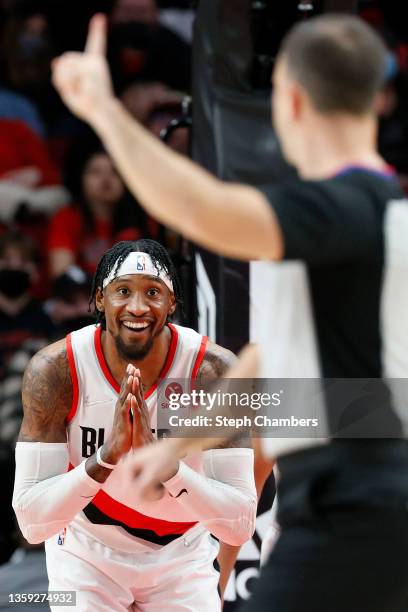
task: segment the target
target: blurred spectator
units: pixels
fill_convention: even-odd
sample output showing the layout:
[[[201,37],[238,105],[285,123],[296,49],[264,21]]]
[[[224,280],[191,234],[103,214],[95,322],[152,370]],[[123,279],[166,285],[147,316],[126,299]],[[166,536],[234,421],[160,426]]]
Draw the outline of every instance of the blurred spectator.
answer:
[[[18,232],[9,232],[0,237],[0,413],[0,468],[2,475],[2,494],[5,501],[0,507],[0,563],[5,562],[15,547],[13,537],[14,525],[11,507],[14,467],[14,447],[22,419],[21,386],[23,372],[31,357],[52,339],[54,332],[53,325],[43,309],[41,304],[31,297],[30,288],[35,281],[37,273],[35,248],[30,238]]]
[[[36,179],[31,182],[31,186],[55,185],[60,182],[57,171],[49,157],[44,141],[34,133],[28,125],[21,121],[0,118],[0,128],[2,136],[0,143],[0,176],[3,177],[27,167],[35,167],[36,171]]]
[[[169,7],[165,9],[161,8],[160,10],[155,0],[115,0],[113,6],[111,13],[111,21],[114,25],[126,23],[133,21],[152,25],[159,23],[171,30],[183,39],[186,43],[191,43],[192,39],[192,28],[194,15],[194,11],[184,8]]]
[[[58,173],[50,159],[45,144],[42,139],[31,130],[25,123],[16,120],[0,119],[0,128],[2,136],[0,140],[0,222],[5,223],[10,223],[21,205],[26,206],[29,211],[49,214],[68,201],[69,193],[61,186]]]
[[[115,0],[111,13],[111,23],[115,25],[132,22],[138,22],[152,25],[158,23],[159,13],[155,0]]]
[[[49,31],[47,15],[34,3],[23,3],[19,2],[15,11],[11,13],[3,28],[2,45],[2,52],[5,75],[9,87],[13,90],[26,96],[33,101],[39,110],[44,121],[48,122],[51,116],[54,116],[56,104],[60,109],[60,102],[51,84],[50,77],[50,63],[55,54]]]
[[[146,126],[149,127],[154,119],[154,113],[161,108],[174,108],[174,114],[181,114],[181,103],[184,95],[179,92],[172,90],[167,87],[163,83],[155,81],[149,82],[135,82],[128,86],[122,93],[121,98],[126,107],[135,118]]]
[[[129,112],[148,129],[158,137],[163,129],[167,127],[172,120],[182,116],[182,101],[184,97],[182,93],[170,89],[160,82],[149,82],[147,83],[134,83],[125,88],[120,97],[123,103]],[[182,128],[172,134],[167,144],[180,153],[188,154],[188,132]]]
[[[44,337],[26,337],[15,349],[14,353],[8,356],[9,358],[3,369],[0,382],[0,468],[2,475],[2,496],[3,502],[0,506],[0,564],[6,562],[16,546],[15,535],[16,531],[11,504],[13,490],[15,465],[14,458],[14,450],[23,415],[21,395],[21,389],[24,370],[35,353],[49,343],[52,337],[46,337],[44,332]],[[0,573],[0,583],[3,578]],[[3,330],[1,321],[0,329]]]
[[[55,338],[52,335],[46,336],[45,333],[43,338],[37,337],[29,337],[21,342],[5,365],[0,380],[0,394],[1,398],[0,413],[0,445],[7,450],[7,457],[11,456],[14,461],[14,447],[21,424],[23,413],[21,397],[21,387],[24,371],[31,358],[37,352]]]
[[[3,86],[29,99],[35,106],[44,125],[44,134],[54,159],[61,164],[72,139],[80,130],[81,123],[66,109],[51,82],[50,63],[53,57],[63,50],[57,37],[64,27],[67,31],[66,41],[71,49],[79,30],[85,30],[90,14],[85,8],[92,4],[91,0],[80,10],[74,11],[71,3],[71,13],[69,21],[67,17],[67,9],[62,0],[55,2],[51,0],[16,0],[7,3],[5,20],[1,23],[2,29],[0,43],[0,70],[2,74],[1,82]],[[60,21],[62,26],[55,27]],[[77,18],[73,18],[72,12]]]
[[[44,311],[42,305],[31,296],[30,289],[35,282],[38,274],[36,263],[36,250],[29,237],[19,232],[12,231],[1,235],[0,240],[0,381],[3,377],[12,357],[25,341],[34,338],[48,340],[53,334],[53,326],[49,318]]]
[[[70,332],[90,324],[95,320],[93,315],[90,314],[89,301],[89,296],[91,291],[92,277],[76,266],[70,266],[65,273],[56,278],[53,284],[52,293],[52,298],[46,302],[45,307],[51,318],[56,328],[56,338],[63,338]]]
[[[191,52],[190,47],[180,36],[160,23],[161,12],[158,8],[156,0],[115,0],[110,15],[111,30],[109,39],[110,55],[116,88],[126,108],[153,133],[157,136],[174,119],[182,115],[181,102],[190,85]],[[168,142],[172,148],[184,154],[188,153],[188,133],[181,128],[173,133]]]
[[[29,99],[6,88],[0,86],[0,119],[6,119],[19,120],[25,123],[35,134],[41,138],[43,138],[45,134],[45,130],[43,122],[34,104]]]
[[[154,0],[115,0],[110,16],[111,28],[109,38],[109,55],[116,90],[119,94],[129,85],[136,81],[141,82],[158,81],[175,90],[188,91],[190,87],[191,55],[190,46],[177,34],[160,24],[157,6]]]
[[[68,164],[67,181],[68,186],[75,199],[75,203],[58,211],[51,221],[48,241],[50,272],[53,279],[65,273],[71,265],[77,265],[92,275],[101,256],[114,242],[123,239],[135,240],[146,233],[142,223],[136,223],[137,209],[136,203],[127,201],[125,187],[106,152],[101,149],[86,152],[82,151],[82,160],[80,157],[82,143],[78,143],[78,148],[73,150]]]

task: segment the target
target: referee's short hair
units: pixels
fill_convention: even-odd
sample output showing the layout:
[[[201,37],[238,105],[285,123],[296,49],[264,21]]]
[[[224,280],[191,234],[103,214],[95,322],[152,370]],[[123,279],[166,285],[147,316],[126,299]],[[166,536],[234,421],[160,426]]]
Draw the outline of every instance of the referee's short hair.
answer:
[[[372,109],[376,94],[384,82],[387,54],[385,46],[377,33],[359,17],[348,15],[338,15],[333,14],[321,16],[300,22],[288,34],[283,40],[279,55],[284,59],[288,74],[305,88],[317,110],[324,113],[344,112],[359,115],[366,113]]]

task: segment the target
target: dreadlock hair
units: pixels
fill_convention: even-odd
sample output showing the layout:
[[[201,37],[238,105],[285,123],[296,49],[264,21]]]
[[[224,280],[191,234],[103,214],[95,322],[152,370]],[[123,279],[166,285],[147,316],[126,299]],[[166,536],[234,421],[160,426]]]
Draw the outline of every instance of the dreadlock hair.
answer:
[[[156,268],[158,275],[161,269],[168,275],[171,280],[173,285],[173,289],[177,305],[181,310],[183,315],[183,296],[180,282],[173,263],[166,249],[159,243],[150,239],[140,239],[136,241],[121,241],[117,243],[105,252],[99,262],[93,279],[89,304],[89,309],[96,318],[96,323],[101,325],[104,330],[106,327],[106,322],[104,313],[99,311],[96,306],[96,297],[97,289],[103,290],[103,281],[112,271],[116,274],[122,263],[131,252],[139,252],[149,254]]]

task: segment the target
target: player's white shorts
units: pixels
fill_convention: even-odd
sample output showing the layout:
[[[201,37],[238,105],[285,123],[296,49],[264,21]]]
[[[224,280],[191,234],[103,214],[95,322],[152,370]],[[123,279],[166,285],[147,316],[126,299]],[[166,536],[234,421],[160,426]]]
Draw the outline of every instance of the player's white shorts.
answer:
[[[76,607],[60,606],[50,608],[56,612],[72,612],[76,610],[80,612],[144,611],[155,612],[217,612],[222,610],[218,591],[219,573],[213,564],[218,554],[219,544],[201,525],[197,525],[185,534],[157,550],[138,551],[134,553],[121,552],[108,547],[73,526],[67,528],[64,543],[58,545],[58,535],[45,542],[50,591],[76,591]]]

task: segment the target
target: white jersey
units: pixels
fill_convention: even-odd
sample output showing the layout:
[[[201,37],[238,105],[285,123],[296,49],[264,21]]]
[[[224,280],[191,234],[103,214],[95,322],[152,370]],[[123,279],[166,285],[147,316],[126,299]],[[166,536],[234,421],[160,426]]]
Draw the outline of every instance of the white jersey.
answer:
[[[156,547],[170,542],[193,527],[197,523],[189,511],[185,509],[166,491],[162,499],[154,502],[141,502],[130,478],[126,455],[118,465],[88,506],[74,518],[73,525],[109,546],[130,552],[139,546]],[[67,335],[67,352],[73,387],[73,404],[67,419],[68,444],[71,469],[93,454],[110,435],[120,387],[112,375],[105,360],[101,343],[101,327],[91,325]],[[189,328],[169,324],[171,341],[167,359],[159,379],[179,379],[177,385],[185,380],[187,385],[195,379],[204,356],[208,339]],[[160,398],[156,382],[145,394],[153,435],[157,438],[157,409],[166,409],[165,395],[168,390],[165,383],[160,385]],[[201,453],[193,453],[182,460],[198,472],[203,473]],[[189,390],[177,388],[177,392]]]

